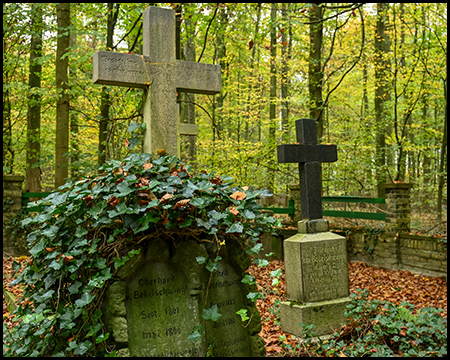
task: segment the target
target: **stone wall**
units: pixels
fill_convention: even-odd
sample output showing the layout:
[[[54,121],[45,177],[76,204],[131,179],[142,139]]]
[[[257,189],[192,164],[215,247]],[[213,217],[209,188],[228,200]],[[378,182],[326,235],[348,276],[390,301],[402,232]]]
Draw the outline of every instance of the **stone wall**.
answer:
[[[3,254],[7,255],[16,256],[27,255],[28,251],[26,249],[26,241],[23,233],[16,231],[17,229],[14,225],[14,220],[22,207],[21,203],[22,199],[22,185],[24,180],[24,176],[3,175]]]
[[[367,232],[363,230],[347,232],[347,245],[348,257],[350,261],[362,261],[380,267],[395,270],[409,270],[415,273],[432,276],[447,278],[447,249],[445,244],[430,236],[416,235],[412,235],[405,233],[398,233],[397,235],[387,234],[379,235],[376,239]]]

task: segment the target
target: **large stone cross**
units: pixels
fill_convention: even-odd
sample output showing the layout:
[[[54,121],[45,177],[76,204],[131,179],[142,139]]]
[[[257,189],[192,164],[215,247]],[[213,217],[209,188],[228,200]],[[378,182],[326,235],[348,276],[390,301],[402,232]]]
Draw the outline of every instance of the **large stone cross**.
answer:
[[[143,13],[143,55],[117,53],[105,51],[97,51],[93,57],[93,83],[99,84],[141,88],[145,90],[144,94],[145,98],[143,115],[146,126],[144,141],[144,152],[156,154],[157,150],[163,149],[171,155],[179,155],[179,134],[197,135],[196,125],[178,123],[177,91],[181,91],[202,94],[215,94],[221,91],[221,70],[220,65],[206,64],[194,62],[177,60],[176,55],[175,32],[175,10],[150,6]]]
[[[337,149],[336,145],[326,145],[318,144],[316,121],[313,119],[301,119],[296,121],[296,134],[298,144],[286,145],[280,145],[277,147],[278,157],[278,162],[283,163],[299,163],[300,185],[300,193],[302,214],[302,218],[310,220],[322,218],[321,181],[321,162],[333,162],[337,161]]]

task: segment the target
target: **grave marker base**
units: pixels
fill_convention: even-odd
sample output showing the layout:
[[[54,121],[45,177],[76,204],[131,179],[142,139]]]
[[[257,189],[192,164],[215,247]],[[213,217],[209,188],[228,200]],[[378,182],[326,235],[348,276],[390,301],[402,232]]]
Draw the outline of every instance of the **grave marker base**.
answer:
[[[288,301],[282,302],[280,313],[282,330],[300,337],[303,337],[303,329],[298,325],[302,323],[316,325],[315,331],[317,336],[329,334],[342,325],[345,319],[344,315],[345,307],[351,300],[349,296],[349,284],[346,245],[346,238],[328,231],[328,221],[321,219],[309,221],[303,220],[299,222],[299,233],[284,241],[284,251],[286,282],[286,296]]]

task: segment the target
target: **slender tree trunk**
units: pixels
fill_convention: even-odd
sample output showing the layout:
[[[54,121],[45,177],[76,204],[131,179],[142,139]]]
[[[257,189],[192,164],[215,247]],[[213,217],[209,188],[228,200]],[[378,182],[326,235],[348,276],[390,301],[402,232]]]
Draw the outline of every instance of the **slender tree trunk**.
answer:
[[[79,147],[79,131],[78,116],[77,112],[72,112],[70,115],[70,149],[71,153],[70,162],[70,174],[71,178],[77,178],[79,171],[79,164],[78,166],[80,148]],[[77,74],[77,65],[72,63],[69,67],[69,79],[72,84],[72,79],[76,78]],[[70,35],[70,47],[75,49],[77,42],[77,34],[74,30]],[[72,104],[76,102],[76,97],[72,96],[70,100]]]
[[[440,159],[438,175],[438,183],[437,206],[437,219],[442,221],[442,202],[444,185],[445,177],[444,170],[447,165],[447,76],[443,81],[443,86],[445,103],[444,112],[445,110],[444,121],[444,128],[442,140],[442,144],[440,154]]]
[[[110,106],[110,98],[108,88],[103,85],[101,93],[101,104],[100,109],[101,113],[101,117],[99,125],[99,133],[98,156],[98,164],[101,165],[105,164],[106,157],[107,127],[108,127]],[[108,3],[107,33],[106,46],[106,50],[112,50],[113,44],[113,40],[114,28],[116,23],[119,10],[119,4],[116,4],[116,8],[114,11],[114,3]]]
[[[283,132],[282,133],[283,142],[288,142],[288,128],[289,106],[289,63],[290,59],[289,52],[290,39],[288,42],[288,35],[290,32],[290,21],[288,13],[288,7],[290,4],[286,3],[282,3],[282,16],[283,22],[281,50],[281,59],[282,63],[281,70],[281,119]]]
[[[56,67],[56,86],[58,94],[56,122],[56,153],[55,158],[56,162],[55,169],[55,188],[63,185],[68,175],[68,158],[66,155],[69,149],[69,115],[68,72],[68,56],[70,33],[69,35],[70,17],[70,3],[58,3],[57,8],[57,19],[58,27],[57,44]]]
[[[255,28],[252,41],[252,49],[251,47],[252,52],[250,60],[250,65],[249,69],[250,71],[249,88],[247,98],[246,118],[245,131],[244,137],[246,141],[249,141],[249,128],[250,122],[252,118],[251,111],[254,106],[253,98],[255,93],[254,85],[257,81],[254,76],[254,65],[256,58],[256,50],[259,46],[257,38],[259,37],[259,28],[261,16],[261,4],[257,4],[257,15],[255,24]]]
[[[310,41],[309,64],[309,87],[310,109],[310,117],[317,120],[318,132],[317,134],[319,139],[323,136],[323,106],[322,89],[323,83],[322,54],[323,32],[323,8],[317,3],[311,7],[310,14]]]
[[[195,36],[195,29],[191,22],[190,18],[185,20],[186,30],[186,41],[184,50],[184,54],[185,60],[190,61],[196,61]],[[195,124],[196,116],[196,111],[195,107],[196,97],[194,93],[184,93],[184,97],[187,102],[186,105],[186,122],[190,124]],[[195,164],[197,151],[196,146],[196,136],[188,135],[188,147],[187,151],[188,155],[188,159],[191,163]]]
[[[228,73],[228,63],[226,57],[226,50],[225,33],[228,22],[228,15],[225,8],[221,8],[218,12],[218,18],[219,28],[217,33],[216,42],[216,63],[221,64],[221,69],[222,83],[225,85],[227,81]],[[212,123],[213,137],[213,143],[216,139],[216,137],[220,138],[220,134],[224,127],[224,123],[223,108],[224,100],[226,96],[226,93],[223,89],[222,92],[218,94],[214,97],[215,101],[215,107],[214,105],[216,123],[217,127]]]
[[[390,41],[386,29],[388,4],[382,3],[377,3],[377,28],[375,36],[375,108],[376,134],[376,156],[375,160],[378,189],[378,197],[384,197],[384,191],[382,186],[387,180],[387,163],[386,140],[386,131],[388,119],[386,102],[389,100],[390,96],[388,80],[388,76],[390,63],[387,57],[390,51]]]
[[[277,90],[276,67],[276,56],[277,54],[276,39],[277,34],[276,30],[277,10],[277,3],[272,3],[271,8],[271,19],[270,48],[270,95],[269,116],[270,120],[269,131],[269,142],[274,148],[276,144],[276,130],[277,120],[276,115],[277,103],[276,105],[277,97]],[[268,184],[269,190],[273,192],[275,187],[275,173],[276,167],[275,156],[270,160],[269,171],[269,178],[270,184]]]
[[[40,133],[41,111],[41,97],[40,93],[41,83],[42,66],[40,60],[43,54],[42,48],[43,20],[42,4],[36,3],[32,3],[31,14],[32,18],[31,23],[30,61],[29,74],[29,86],[30,92],[27,117],[27,140],[26,163],[27,162],[25,191],[32,192],[41,192],[41,167],[34,165],[39,162],[40,154]]]

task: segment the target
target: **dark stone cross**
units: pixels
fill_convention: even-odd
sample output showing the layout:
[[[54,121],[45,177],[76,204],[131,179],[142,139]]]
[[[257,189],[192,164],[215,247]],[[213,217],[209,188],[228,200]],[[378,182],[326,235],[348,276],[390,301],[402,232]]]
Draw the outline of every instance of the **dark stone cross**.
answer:
[[[316,121],[313,119],[301,119],[296,121],[296,135],[298,144],[280,145],[277,147],[278,157],[278,162],[283,163],[299,163],[300,185],[300,193],[302,214],[302,218],[310,220],[317,219],[322,219],[321,180],[321,162],[333,162],[337,161],[337,145],[326,145],[318,144]]]
[[[97,51],[93,57],[93,83],[100,84],[139,88],[144,89],[144,101],[143,115],[146,126],[144,138],[144,152],[156,154],[157,150],[163,149],[171,155],[179,155],[179,134],[197,135],[198,130],[196,124],[180,124],[178,120],[177,91],[212,95],[221,91],[221,66],[217,65],[177,60],[176,55],[175,32],[176,27],[174,10],[150,6],[143,12],[143,55],[116,53],[108,51]]]

